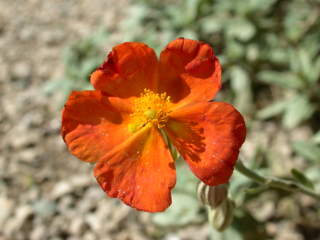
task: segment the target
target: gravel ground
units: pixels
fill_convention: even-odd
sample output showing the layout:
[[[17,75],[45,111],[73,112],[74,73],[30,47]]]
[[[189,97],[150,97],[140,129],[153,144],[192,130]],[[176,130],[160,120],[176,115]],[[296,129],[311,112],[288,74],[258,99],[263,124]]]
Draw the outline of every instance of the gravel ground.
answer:
[[[196,231],[191,227],[179,233],[164,235],[150,222],[150,214],[135,211],[115,199],[107,198],[94,179],[91,165],[78,160],[68,153],[59,132],[60,124],[61,96],[58,91],[48,97],[43,90],[46,83],[62,77],[64,72],[62,57],[63,49],[78,40],[94,34],[101,26],[111,29],[116,28],[118,22],[126,16],[124,10],[129,4],[127,0],[67,0],[54,0],[50,1],[36,0],[2,0],[0,4],[0,105],[1,109],[0,124],[0,240],[27,240],[64,239],[73,240],[77,239],[90,240],[100,239],[125,240],[129,239],[140,240],[157,238],[161,235],[166,239],[194,239],[196,233],[205,238],[208,230],[201,227]],[[116,31],[104,46],[106,51],[115,44],[124,41]]]
[[[152,226],[145,226],[149,216],[145,214],[140,214],[114,199],[107,198],[97,185],[92,175],[92,167],[77,160],[68,153],[59,134],[60,122],[60,106],[56,104],[59,99],[59,92],[49,97],[43,93],[43,84],[63,75],[63,66],[61,58],[63,49],[78,39],[90,35],[101,26],[109,27],[116,24],[123,15],[123,7],[128,4],[125,0],[115,1],[85,0],[55,0],[51,1],[33,0],[5,0],[0,2],[0,91],[1,95],[0,136],[0,239],[30,239],[34,240],[55,239],[148,239],[146,236],[153,231]]]
[[[127,240],[159,239],[169,240],[206,239],[209,230],[206,224],[199,226],[189,226],[182,229],[162,231],[151,223],[150,214],[138,212],[113,199],[107,198],[96,183],[92,173],[92,166],[76,159],[69,154],[59,134],[60,122],[60,104],[61,96],[58,91],[50,96],[45,95],[43,89],[45,83],[63,76],[64,69],[61,56],[64,48],[76,40],[93,34],[101,25],[113,29],[121,19],[126,17],[125,9],[130,3],[126,0],[1,0],[0,8],[0,129],[0,240],[15,240],[76,239],[93,240],[98,239]],[[285,147],[290,136],[282,134],[273,124],[264,126],[258,125],[253,127],[258,131],[252,131],[244,148],[244,154],[251,156],[256,145],[263,144],[270,147],[280,145],[285,146],[277,153],[285,159],[292,154],[290,149]],[[267,232],[278,240],[291,239],[303,239],[293,223],[285,221],[280,224],[267,223]],[[265,212],[255,217],[264,221],[275,215],[275,205],[263,205]],[[124,41],[118,33],[105,44],[105,51],[116,43]],[[307,129],[301,129],[291,134],[296,134],[298,139],[307,139],[310,135]],[[277,162],[275,166],[276,175],[281,176],[288,168],[288,161],[283,169]],[[296,167],[303,163],[297,159],[290,163]],[[260,135],[261,130],[269,134]],[[252,206],[253,210],[262,206]],[[272,138],[277,131],[277,138]]]

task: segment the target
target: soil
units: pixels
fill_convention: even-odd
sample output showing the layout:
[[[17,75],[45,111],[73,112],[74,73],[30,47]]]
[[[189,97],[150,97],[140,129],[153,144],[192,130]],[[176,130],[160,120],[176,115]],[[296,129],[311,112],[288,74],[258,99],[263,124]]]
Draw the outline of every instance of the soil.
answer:
[[[62,55],[64,48],[80,38],[86,37],[93,33],[101,26],[115,26],[123,14],[124,6],[129,5],[126,0],[113,1],[87,0],[55,0],[51,1],[33,0],[5,0],[0,2],[0,90],[1,96],[0,131],[0,209],[0,239],[30,239],[34,240],[51,239],[147,239],[148,232],[152,231],[152,227],[145,226],[149,216],[135,211],[116,200],[107,198],[97,185],[92,173],[92,166],[79,161],[69,154],[60,136],[60,115],[59,92],[50,96],[45,95],[43,89],[46,82],[62,77],[64,70]]]
[[[125,9],[131,3],[125,0],[1,0],[0,8],[0,146],[0,240],[22,239],[41,240],[47,239],[90,240],[100,239],[125,240],[139,240],[159,238],[168,240],[191,239],[205,239],[209,231],[207,225],[191,226],[163,234],[150,220],[150,214],[135,211],[117,200],[106,197],[97,184],[92,174],[92,165],[79,161],[68,152],[60,135],[60,127],[61,95],[57,92],[49,96],[43,90],[46,83],[62,77],[64,73],[62,58],[63,50],[78,39],[86,37],[95,32],[102,26],[114,28],[121,19],[126,17]],[[286,238],[276,239],[303,239],[301,234],[296,232],[295,226],[285,221],[280,230],[278,225],[270,223],[267,228],[271,234],[276,235],[281,231],[285,234],[293,234]],[[252,155],[252,149],[259,143],[270,141],[252,133],[244,149],[247,155]],[[104,47],[105,52],[116,43],[123,42],[120,34],[116,34]],[[258,216],[264,220],[269,217],[267,210],[274,207],[266,206],[266,214]],[[287,135],[278,134],[281,145],[287,139]],[[270,136],[279,131],[270,124]],[[290,151],[283,147],[285,156],[290,155]],[[267,127],[255,126],[259,130]]]

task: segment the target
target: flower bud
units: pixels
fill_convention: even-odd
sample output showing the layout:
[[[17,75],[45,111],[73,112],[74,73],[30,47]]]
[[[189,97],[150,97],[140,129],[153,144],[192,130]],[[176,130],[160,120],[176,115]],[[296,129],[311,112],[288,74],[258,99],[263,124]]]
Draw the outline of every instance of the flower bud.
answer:
[[[222,203],[219,207],[215,208],[208,208],[208,215],[209,221],[211,224],[216,230],[221,232],[225,230],[232,223],[234,212],[234,204],[231,200],[227,199],[227,200],[222,202]]]
[[[216,186],[211,186],[207,185],[202,182],[201,181],[198,185],[197,192],[198,199],[205,205],[209,205],[210,207],[215,208],[219,206],[227,197],[228,192],[228,188],[226,184],[224,184]]]

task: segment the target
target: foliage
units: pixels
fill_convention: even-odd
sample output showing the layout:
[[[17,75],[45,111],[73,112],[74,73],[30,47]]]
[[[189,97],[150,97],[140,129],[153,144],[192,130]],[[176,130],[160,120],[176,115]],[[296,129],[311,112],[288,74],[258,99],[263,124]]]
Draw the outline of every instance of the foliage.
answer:
[[[194,193],[196,189],[197,185],[197,180],[195,176],[191,172],[185,164],[177,164],[177,182],[172,197],[173,199],[172,204],[169,209],[164,212],[153,215],[153,222],[163,227],[181,226],[192,223],[197,223],[201,222],[205,219],[200,210],[200,205]]]
[[[139,41],[147,43],[159,53],[166,43],[178,37],[198,39],[209,43],[213,46],[224,68],[223,79],[225,87],[222,92],[224,101],[231,101],[246,117],[249,123],[256,121],[279,121],[284,128],[290,130],[303,125],[310,126],[311,131],[318,131],[310,141],[292,141],[291,146],[294,153],[308,162],[305,171],[296,169],[288,170],[288,177],[297,181],[309,188],[320,190],[315,183],[320,182],[319,170],[310,166],[320,163],[320,132],[319,127],[320,105],[320,2],[316,0],[294,0],[290,1],[272,0],[250,0],[246,1],[236,0],[229,1],[221,0],[138,0],[128,10],[128,15],[117,27],[126,41]],[[104,32],[78,42],[66,49],[64,60],[66,69],[65,79],[47,87],[49,93],[54,88],[60,88],[67,93],[72,89],[84,89],[88,87],[87,79],[92,70],[103,60],[101,42],[107,40],[108,33]],[[175,203],[167,212],[153,216],[153,221],[162,226],[175,225],[180,226],[205,220],[200,206],[188,192],[195,189],[196,179],[189,179],[179,167],[181,174],[178,184],[172,198]],[[247,220],[251,234],[251,240],[264,233],[258,222],[244,209],[236,214],[232,227],[222,235],[218,233],[212,233],[212,239],[243,239],[245,232],[239,230]],[[249,201],[265,190],[236,172],[230,187],[230,194],[238,206]],[[267,149],[258,150],[254,158],[256,165],[251,166],[263,174],[271,174],[271,161],[267,160],[272,158]],[[185,214],[187,204],[193,210]]]
[[[58,89],[62,93],[64,97],[67,97],[72,90],[79,90],[90,89],[91,87],[89,80],[90,75],[94,69],[96,69],[102,62],[104,58],[105,53],[101,50],[103,45],[107,38],[108,33],[105,29],[101,29],[88,38],[82,39],[76,42],[72,45],[65,48],[63,55],[63,60],[65,68],[64,78],[59,80],[52,81],[47,84],[44,89],[46,93],[50,94]]]
[[[320,68],[320,46],[317,42],[320,38],[319,3],[315,1],[305,1],[297,0],[288,2],[272,0],[251,0],[244,4],[239,0],[228,1],[218,0],[199,0],[171,1],[139,0],[128,9],[128,16],[118,25],[125,41],[138,41],[145,42],[155,49],[159,53],[165,44],[178,36],[203,40],[213,45],[223,65],[225,86],[230,85],[231,91],[224,91],[224,99],[229,98],[241,112],[258,119],[266,120],[281,116],[283,125],[290,129],[299,125],[303,122],[314,118],[319,114],[320,100],[319,88]],[[102,60],[101,44],[107,39],[108,33],[100,31],[86,39],[82,40],[67,48],[64,55],[65,71],[65,79],[53,83],[46,87],[47,92],[51,92],[56,86],[67,90],[88,88],[87,80],[90,73]]]
[[[319,4],[315,1],[302,1],[298,0],[289,2],[272,0],[250,0],[245,4],[239,0],[228,1],[218,0],[197,0],[175,1],[163,1],[142,0],[130,10],[130,16],[121,25],[123,30],[126,29],[127,39],[146,42],[160,50],[164,43],[178,36],[203,40],[212,44],[215,48],[224,67],[225,82],[231,86],[232,91],[226,93],[235,103],[240,110],[261,119],[268,119],[278,116],[282,116],[282,122],[285,127],[290,128],[296,127],[304,121],[312,118],[319,108],[320,46],[317,41],[320,37],[319,10]],[[266,96],[268,92],[277,92],[277,97],[270,94]],[[253,104],[253,100],[258,100],[257,105]]]
[[[195,38],[212,44],[224,68],[224,80],[223,99],[228,99],[233,102],[240,111],[246,115],[247,119],[262,121],[279,120],[284,128],[292,129],[300,125],[318,122],[317,118],[320,113],[320,47],[319,43],[320,35],[320,4],[316,1],[249,0],[245,4],[240,0],[227,1],[221,0],[201,0],[169,1],[141,0],[129,10],[129,16],[119,27],[126,35],[126,39],[146,42],[160,52],[165,43],[177,37]],[[253,198],[265,190],[239,174],[234,174],[230,189],[232,197],[239,205]],[[318,142],[292,142],[292,148],[295,153],[315,163],[320,161]],[[309,173],[309,167],[306,172],[301,172],[296,169],[292,169],[292,176],[289,171],[287,176],[311,188],[313,181],[320,181],[317,177]],[[267,154],[260,164],[264,166],[255,166],[260,172],[271,174],[271,166],[267,158],[273,158],[266,149],[262,155]],[[241,218],[237,215],[231,231],[234,236],[237,232],[237,224],[242,224]],[[167,221],[173,216],[167,213]],[[314,138],[319,140],[319,133]],[[180,221],[175,217],[173,221]]]

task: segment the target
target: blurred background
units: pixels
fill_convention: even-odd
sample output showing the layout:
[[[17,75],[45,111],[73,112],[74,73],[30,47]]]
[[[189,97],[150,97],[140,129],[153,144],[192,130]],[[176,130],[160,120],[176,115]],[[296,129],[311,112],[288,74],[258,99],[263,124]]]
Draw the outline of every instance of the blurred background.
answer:
[[[125,41],[141,41],[160,52],[168,42],[178,37],[190,38],[207,42],[212,45],[223,66],[223,88],[217,99],[233,103],[247,119],[248,136],[241,153],[245,164],[261,174],[293,179],[320,193],[320,0],[314,0],[153,0],[2,0],[0,4],[0,218],[0,240],[85,239],[136,240],[159,239],[163,240],[242,239],[313,240],[320,239],[320,214],[319,203],[307,196],[262,188],[235,172],[230,185],[229,194],[236,204],[233,224],[224,233],[218,233],[208,224],[204,207],[199,204],[196,198],[196,180],[183,164],[178,164],[178,182],[173,194],[173,204],[166,212],[157,214],[137,212],[115,199],[107,198],[96,183],[92,171],[92,166],[78,160],[69,154],[59,134],[61,110],[65,100],[71,90],[90,89],[89,75],[103,60],[112,46]]]

